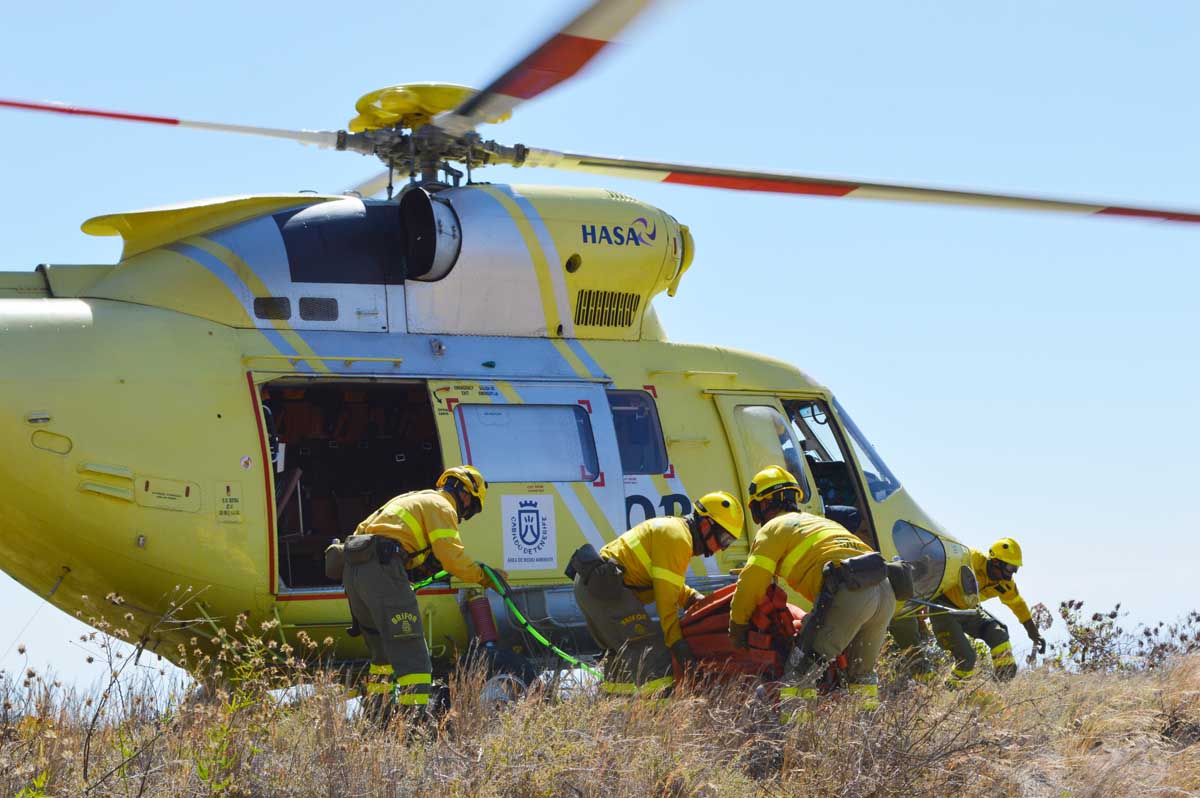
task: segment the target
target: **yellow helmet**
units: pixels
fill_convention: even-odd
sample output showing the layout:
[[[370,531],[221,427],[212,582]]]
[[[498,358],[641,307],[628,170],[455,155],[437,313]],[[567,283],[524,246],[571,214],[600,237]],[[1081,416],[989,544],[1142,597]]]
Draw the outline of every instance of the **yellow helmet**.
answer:
[[[450,480],[454,480],[459,483],[464,490],[478,501],[481,508],[486,496],[487,488],[487,483],[478,470],[469,464],[448,468],[441,474],[436,483],[436,488],[445,488]]]
[[[743,533],[744,525],[744,514],[742,508],[735,497],[725,491],[717,491],[706,494],[692,503],[698,516],[710,518],[736,539],[740,539]]]
[[[758,501],[785,490],[794,490],[798,492],[801,502],[805,499],[803,488],[792,474],[782,467],[773,465],[762,469],[755,476],[749,486],[748,491],[751,502]]]
[[[1022,567],[1022,552],[1020,546],[1014,539],[1006,537],[998,540],[989,548],[988,555],[990,559],[997,559],[1016,567]]]

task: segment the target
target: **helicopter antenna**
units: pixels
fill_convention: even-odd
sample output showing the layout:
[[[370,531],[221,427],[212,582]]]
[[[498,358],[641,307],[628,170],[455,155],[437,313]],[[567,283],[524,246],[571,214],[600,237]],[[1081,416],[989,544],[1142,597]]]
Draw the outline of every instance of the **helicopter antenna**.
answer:
[[[393,196],[393,190],[394,160],[389,158],[388,165],[387,199],[391,200]]]

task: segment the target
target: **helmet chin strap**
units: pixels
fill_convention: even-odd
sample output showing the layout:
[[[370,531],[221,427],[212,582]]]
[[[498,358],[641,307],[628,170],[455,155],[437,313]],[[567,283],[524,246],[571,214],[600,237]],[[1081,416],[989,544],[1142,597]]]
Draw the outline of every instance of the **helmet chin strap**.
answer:
[[[465,492],[456,480],[449,480],[442,490],[450,496],[455,506],[456,512],[460,520],[467,520],[466,512],[469,508],[469,504],[464,499],[463,495]]]

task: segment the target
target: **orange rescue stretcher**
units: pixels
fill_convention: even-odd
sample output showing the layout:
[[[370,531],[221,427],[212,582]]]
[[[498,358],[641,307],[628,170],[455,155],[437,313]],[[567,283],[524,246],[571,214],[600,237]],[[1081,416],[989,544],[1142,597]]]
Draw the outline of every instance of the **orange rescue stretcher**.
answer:
[[[733,649],[728,634],[731,601],[736,585],[732,584],[717,590],[690,606],[680,621],[682,634],[697,659],[699,668],[707,675],[721,679],[752,676],[774,681],[782,675],[785,662],[803,622],[806,613],[795,605],[788,603],[786,591],[772,584],[751,617],[747,640],[749,647],[743,650]]]

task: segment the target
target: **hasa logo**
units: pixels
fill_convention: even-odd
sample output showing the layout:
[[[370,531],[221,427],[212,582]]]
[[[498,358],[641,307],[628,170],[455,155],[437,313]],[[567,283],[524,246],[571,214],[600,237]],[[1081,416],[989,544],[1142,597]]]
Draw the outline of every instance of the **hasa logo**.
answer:
[[[629,225],[623,226],[592,225],[586,224],[581,225],[583,244],[601,244],[616,246],[641,246],[654,242],[657,234],[656,223],[652,227],[646,218],[640,216]]]

